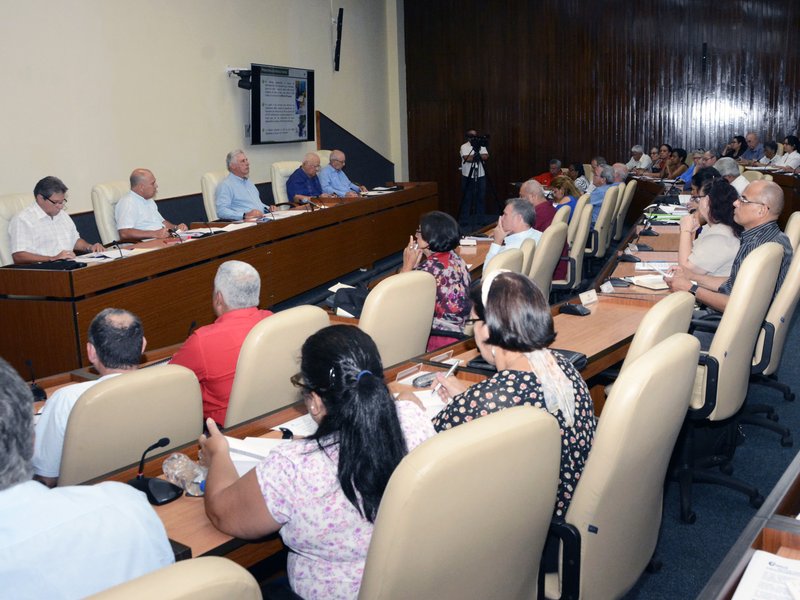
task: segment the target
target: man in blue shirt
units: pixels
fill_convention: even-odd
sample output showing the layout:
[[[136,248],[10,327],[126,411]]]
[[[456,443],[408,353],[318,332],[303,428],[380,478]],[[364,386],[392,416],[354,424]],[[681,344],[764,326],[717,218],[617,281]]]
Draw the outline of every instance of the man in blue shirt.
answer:
[[[748,164],[756,164],[764,155],[764,147],[759,141],[759,137],[757,133],[753,132],[749,132],[745,137],[747,146],[747,151],[746,149],[740,158],[741,162],[745,162]]]
[[[367,187],[357,185],[351,182],[347,176],[342,170],[346,163],[346,158],[344,153],[339,150],[333,150],[330,155],[330,163],[319,172],[319,179],[323,193],[327,193],[340,197],[358,197],[360,192],[367,192]]]
[[[596,222],[598,216],[607,191],[610,187],[620,184],[614,181],[614,170],[612,166],[606,164],[597,169],[594,176],[593,181],[595,188],[591,193],[589,202],[592,206],[592,225]]]
[[[305,156],[300,167],[294,171],[287,181],[287,195],[290,202],[295,202],[303,204],[307,203],[310,199],[318,197],[332,197],[332,194],[323,192],[319,179],[317,175],[320,169],[320,160],[318,155],[313,152],[309,152]]]
[[[259,193],[256,187],[248,177],[250,170],[249,160],[242,149],[236,149],[227,154],[226,161],[229,174],[217,187],[215,193],[215,202],[218,218],[229,220],[238,220],[262,217],[268,210],[261,201]]]

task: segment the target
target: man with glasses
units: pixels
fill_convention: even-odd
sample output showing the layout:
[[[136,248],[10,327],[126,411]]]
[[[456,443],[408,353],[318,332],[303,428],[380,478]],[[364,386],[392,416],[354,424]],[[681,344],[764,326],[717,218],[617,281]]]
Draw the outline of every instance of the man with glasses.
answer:
[[[137,168],[130,175],[130,192],[121,198],[115,207],[115,217],[120,239],[128,241],[135,241],[152,238],[166,238],[178,231],[187,231],[187,226],[183,223],[176,225],[163,218],[158,210],[154,198],[158,190],[157,182],[153,173],[147,169]]]
[[[100,243],[91,244],[80,237],[72,219],[64,210],[67,203],[66,193],[68,189],[58,177],[49,176],[39,180],[34,189],[35,202],[18,213],[9,223],[10,248],[14,264],[26,264],[75,258],[76,253],[99,252],[105,250]]]
[[[671,278],[664,279],[672,291],[686,290],[695,295],[698,301],[715,311],[724,312],[737,275],[743,261],[756,247],[768,242],[778,242],[784,249],[781,265],[774,293],[779,290],[785,278],[792,259],[793,251],[789,239],[780,229],[777,222],[784,205],[784,197],[782,189],[774,182],[759,180],[749,184],[740,198],[734,202],[734,220],[745,229],[740,238],[740,248],[733,262],[729,278],[690,273],[680,268],[675,269]]]
[[[287,195],[290,201],[302,204],[307,204],[312,198],[323,197],[332,197],[332,194],[323,192],[318,175],[320,168],[320,157],[314,152],[309,152],[305,156],[300,167],[294,171],[287,181]]]
[[[345,154],[339,150],[333,150],[330,155],[330,163],[319,172],[319,179],[323,193],[329,194],[339,197],[358,197],[360,193],[368,191],[366,187],[362,185],[358,185],[352,182],[343,171],[346,161]]]

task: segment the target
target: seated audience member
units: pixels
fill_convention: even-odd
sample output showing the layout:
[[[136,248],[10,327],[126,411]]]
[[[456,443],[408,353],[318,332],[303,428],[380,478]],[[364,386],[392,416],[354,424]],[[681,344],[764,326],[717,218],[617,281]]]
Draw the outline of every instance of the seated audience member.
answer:
[[[309,414],[319,426],[314,435],[278,446],[255,468],[239,478],[229,454],[227,442],[212,420],[208,420],[209,436],[199,438],[204,461],[209,467],[205,493],[205,511],[218,530],[242,539],[256,539],[278,531],[289,550],[287,570],[292,589],[304,599],[357,598],[374,523],[387,482],[402,458],[435,433],[421,406],[409,401],[394,401],[384,381],[379,351],[370,337],[355,326],[335,325],[322,329],[307,339],[301,350],[301,372],[291,379],[301,390]]]
[[[790,135],[785,138],[784,143],[784,153],[780,158],[773,163],[783,171],[793,171],[799,167],[800,167],[800,152],[797,151],[800,149],[800,140],[795,135]]]
[[[562,435],[560,480],[554,511],[555,518],[563,518],[568,508],[591,448],[596,424],[592,401],[585,382],[569,361],[547,349],[556,336],[548,302],[533,282],[526,277],[505,271],[495,271],[485,278],[480,287],[472,290],[475,341],[483,358],[498,369],[492,377],[470,387],[464,382],[454,377],[437,376],[441,383],[440,394],[448,404],[432,421],[436,431],[443,431],[488,414],[519,405],[528,404],[549,412],[557,419]]]
[[[673,276],[664,280],[672,291],[684,290],[693,293],[699,302],[718,312],[724,311],[741,264],[750,252],[762,244],[769,242],[779,243],[785,249],[776,285],[775,294],[780,289],[789,267],[793,253],[790,241],[778,226],[777,221],[783,208],[784,200],[782,189],[774,182],[759,180],[751,183],[739,199],[734,202],[734,219],[743,229],[740,239],[740,247],[733,262],[729,277],[705,275],[689,272],[680,267],[676,268]]]
[[[577,201],[581,193],[574,184],[570,177],[565,176],[561,176],[554,179],[552,183],[554,194],[554,200],[559,207],[566,205],[570,207],[570,214],[569,218],[570,222],[574,215]]]
[[[652,147],[649,152],[649,154],[651,161],[651,166],[649,170],[653,169],[652,168],[652,164],[659,159],[659,148],[657,147]]]
[[[8,598],[83,598],[173,563],[174,556],[163,525],[143,493],[123,483],[107,482],[89,486],[72,486],[50,489],[31,479],[32,471],[31,460],[34,448],[33,405],[30,389],[4,359],[0,359],[0,514],[2,518],[0,542],[0,580]]]
[[[596,188],[590,194],[589,203],[593,206],[592,215],[592,225],[596,222],[598,216],[607,191],[611,187],[619,184],[614,182],[614,169],[609,165],[605,165],[597,169],[593,182]]]
[[[600,168],[608,164],[605,158],[601,156],[597,156],[592,158],[590,162],[590,166],[592,174],[592,178],[585,192],[592,193],[596,187],[595,185],[594,178],[597,174]]]
[[[721,157],[714,165],[724,179],[730,183],[736,190],[738,194],[742,194],[744,190],[750,183],[741,173],[739,166],[733,158],[727,157]]]
[[[318,155],[313,152],[309,152],[305,156],[300,167],[294,171],[287,181],[287,195],[290,202],[306,203],[313,198],[318,197],[331,197],[331,194],[323,192],[317,173],[320,171],[320,160]]]
[[[204,418],[210,418],[220,424],[224,424],[227,409],[241,347],[250,330],[263,319],[273,314],[270,310],[258,310],[261,283],[259,273],[248,263],[233,260],[224,262],[218,269],[214,279],[214,287],[212,295],[212,307],[217,318],[214,323],[195,330],[172,358],[170,363],[183,366],[195,372],[201,387]]]
[[[695,217],[698,221],[701,227],[705,224],[704,216],[698,211],[700,198],[703,194],[702,189],[706,183],[721,177],[720,173],[714,167],[702,167],[694,173],[691,179],[690,191],[691,195],[687,206],[693,213]]]
[[[702,168],[715,167],[716,161],[720,158],[720,154],[714,150],[706,150],[703,154],[701,161]]]
[[[333,150],[330,155],[329,164],[320,171],[319,176],[322,192],[340,197],[358,197],[360,193],[368,191],[366,187],[357,185],[351,182],[343,170],[346,163],[346,156],[341,150]]]
[[[507,200],[504,210],[493,232],[493,241],[486,256],[484,264],[488,263],[497,254],[509,248],[520,248],[524,240],[530,238],[538,242],[541,237],[541,232],[535,229],[536,221],[536,215],[533,207],[529,201],[521,198]]]
[[[724,179],[707,179],[698,195],[699,208],[695,213],[686,215],[681,219],[678,258],[678,264],[687,272],[718,277],[729,277],[733,261],[740,247],[739,237],[743,228],[733,220],[734,202],[738,197],[736,190]],[[695,236],[702,223],[706,224],[695,240]]]
[[[652,162],[651,171],[653,173],[659,174],[663,172],[670,156],[672,152],[672,147],[668,144],[664,143],[659,146],[657,159]]]
[[[738,135],[733,137],[723,150],[722,156],[732,158],[735,160],[739,160],[742,156],[747,148],[744,136]]]
[[[567,175],[573,182],[579,193],[578,196],[588,191],[589,181],[586,179],[583,164],[574,162],[569,164]]]
[[[35,478],[49,487],[57,486],[66,429],[70,413],[82,394],[99,382],[137,369],[146,344],[141,322],[136,315],[121,309],[107,308],[96,315],[90,325],[88,333],[87,352],[89,360],[101,376],[99,379],[74,384],[58,389],[46,403],[36,427],[35,448],[32,464]]]
[[[234,149],[226,155],[226,165],[229,172],[225,179],[220,182],[215,191],[215,205],[218,218],[228,220],[239,220],[262,217],[269,210],[262,202],[257,188],[249,178],[250,168],[249,160],[242,149]]]
[[[556,213],[556,209],[551,201],[546,198],[542,187],[536,180],[529,180],[522,184],[520,191],[520,197],[528,201],[534,206],[536,229],[543,232],[551,225]],[[565,279],[567,275],[567,271],[569,246],[565,243],[562,255],[565,259],[559,261],[554,269],[553,278],[557,280]]]
[[[768,141],[764,143],[764,154],[757,162],[758,165],[765,166],[777,166],[777,162],[782,159],[777,154],[777,143],[774,141]]]
[[[745,137],[746,147],[740,158],[741,161],[746,164],[757,164],[760,159],[764,156],[764,147],[759,141],[759,137],[757,133],[753,132],[748,132]]]
[[[402,271],[421,270],[432,274],[436,281],[436,300],[432,328],[437,332],[446,332],[463,333],[464,325],[470,311],[469,298],[470,273],[467,265],[455,251],[459,245],[460,239],[458,223],[449,214],[439,211],[433,211],[422,215],[415,236],[410,238],[409,245],[404,249]],[[443,334],[432,334],[428,343],[428,352],[453,342],[456,338]]]
[[[703,151],[699,149],[692,152],[692,163],[684,173],[676,178],[683,182],[682,188],[685,190],[689,190],[691,186],[691,181],[695,171],[700,168],[703,152]]]
[[[681,148],[674,148],[670,153],[669,157],[660,174],[660,178],[673,179],[677,178],[688,170],[688,166],[685,162],[687,155],[686,149]]]
[[[644,148],[640,145],[636,145],[631,148],[631,159],[625,164],[629,171],[634,171],[639,173],[648,171],[652,165],[652,161],[651,157],[644,153]]]
[[[614,183],[617,184],[625,182],[627,178],[629,173],[628,169],[625,164],[621,163],[615,163],[611,166],[614,172]]]
[[[156,179],[152,172],[146,169],[135,169],[130,176],[131,191],[120,199],[115,208],[115,219],[120,239],[134,241],[152,238],[167,238],[176,230],[187,231],[187,226],[183,223],[176,225],[163,218],[159,212],[154,199],[158,189]]]
[[[548,171],[531,178],[544,186],[549,187],[551,184],[553,178],[562,175],[561,166],[561,161],[557,159],[551,159],[549,162],[549,167]]]
[[[77,253],[94,252],[102,252],[105,248],[100,244],[91,244],[80,237],[72,218],[63,210],[67,202],[66,193],[68,189],[58,177],[48,176],[36,183],[33,193],[36,201],[14,216],[9,223],[10,250],[14,264],[25,264],[75,258]]]

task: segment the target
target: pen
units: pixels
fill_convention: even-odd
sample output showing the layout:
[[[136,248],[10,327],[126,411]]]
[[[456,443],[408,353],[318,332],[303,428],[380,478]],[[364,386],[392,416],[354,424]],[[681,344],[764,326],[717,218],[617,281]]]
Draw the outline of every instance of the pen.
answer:
[[[456,360],[451,366],[444,377],[446,378],[452,375],[458,366],[461,362],[461,360]],[[441,386],[441,381],[432,389],[432,394],[435,394]]]
[[[658,267],[653,263],[647,263],[649,267],[656,271],[665,277],[672,277],[672,275],[671,274],[664,271]]]

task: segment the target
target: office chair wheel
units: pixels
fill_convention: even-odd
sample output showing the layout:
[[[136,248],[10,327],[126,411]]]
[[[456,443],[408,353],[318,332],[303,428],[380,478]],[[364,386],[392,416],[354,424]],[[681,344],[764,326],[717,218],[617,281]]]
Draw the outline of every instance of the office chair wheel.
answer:
[[[645,569],[647,573],[658,573],[662,569],[663,563],[660,559],[653,557],[648,563]]]
[[[757,492],[749,498],[750,504],[755,508],[760,508],[764,501],[764,497]]]
[[[795,399],[795,395],[794,392],[789,392],[784,394],[784,397],[786,401],[792,401],[792,403]]]
[[[725,475],[730,476],[732,475],[734,470],[731,462],[722,463],[719,467],[720,472]]]
[[[793,445],[793,438],[791,433],[787,433],[787,434],[782,436],[780,442],[781,446],[784,447],[792,447]]]

